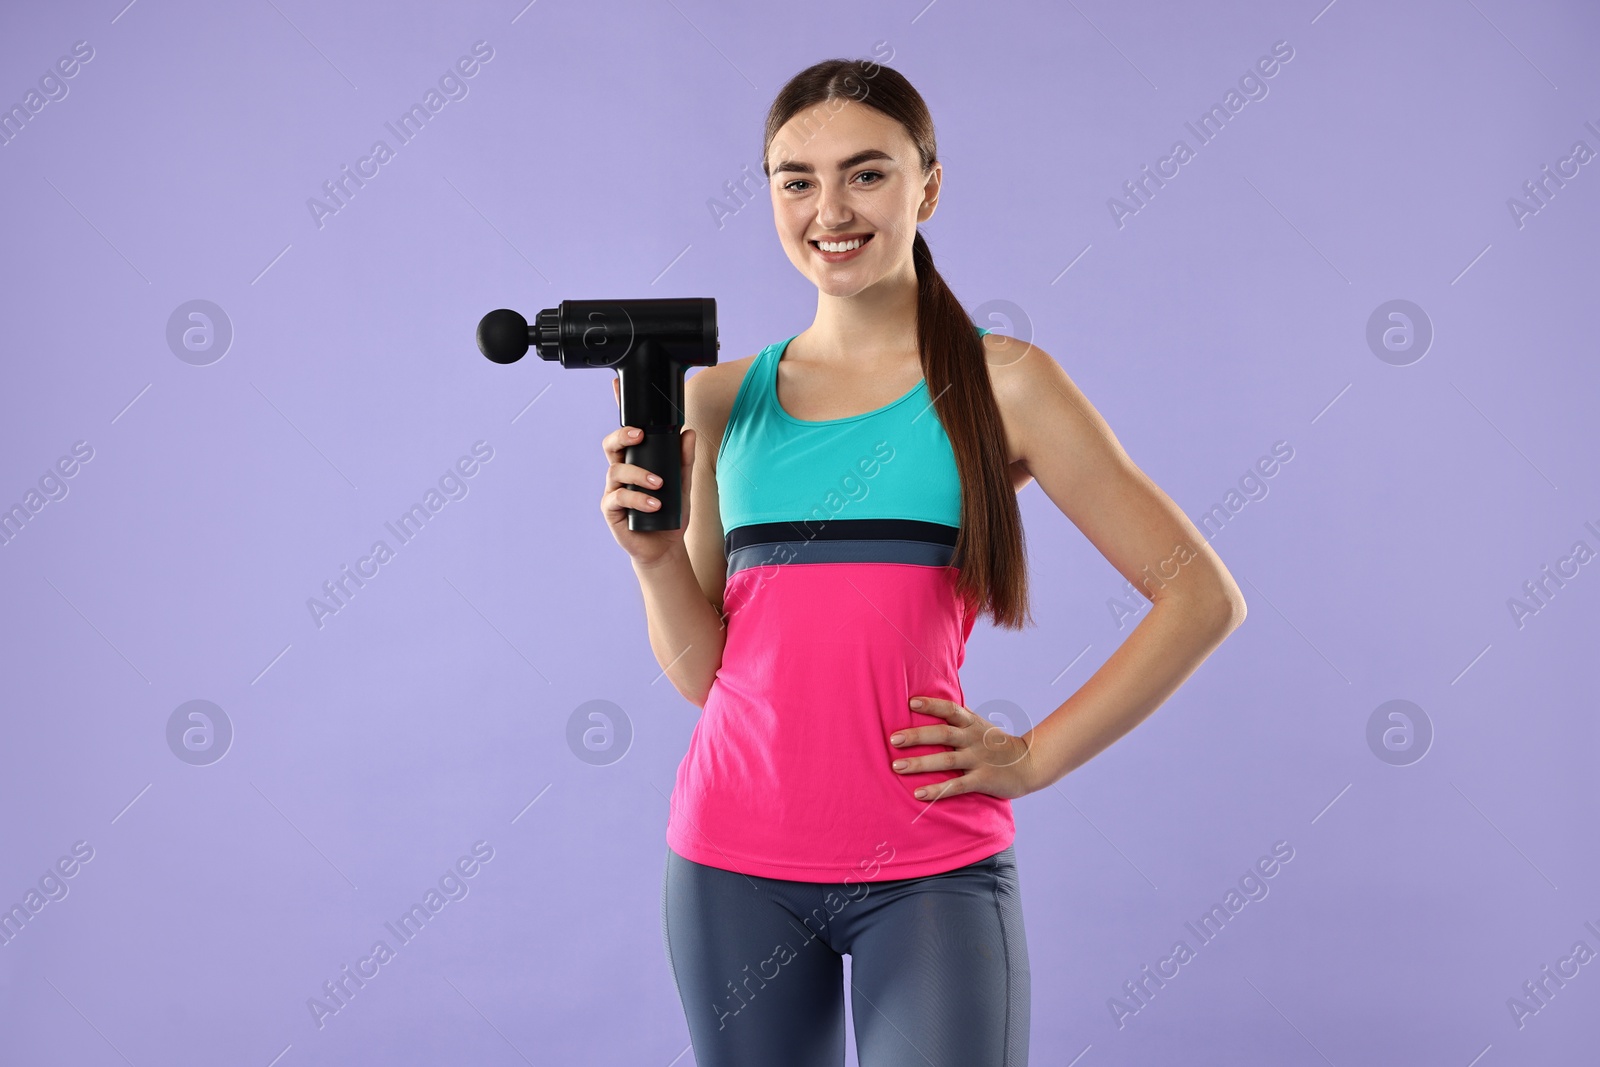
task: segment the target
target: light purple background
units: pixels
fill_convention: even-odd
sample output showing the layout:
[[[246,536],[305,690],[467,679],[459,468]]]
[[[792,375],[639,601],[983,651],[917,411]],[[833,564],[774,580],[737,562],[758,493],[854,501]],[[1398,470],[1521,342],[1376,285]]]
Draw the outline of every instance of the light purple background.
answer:
[[[1037,1064],[1559,1064],[1596,1055],[1600,963],[1591,962],[1519,1030],[1506,1001],[1600,926],[1595,790],[1600,564],[1590,563],[1519,629],[1507,602],[1600,524],[1594,429],[1597,161],[1518,227],[1506,202],[1580,140],[1600,151],[1595,8],[1558,2],[1119,4],[714,4],[696,0],[603,4],[112,3],[12,7],[0,33],[0,103],[10,106],[81,39],[95,55],[0,153],[5,204],[0,505],[11,507],[80,439],[95,455],[0,553],[5,623],[0,903],[9,908],[80,839],[95,855],[0,953],[0,1060],[8,1064],[690,1064],[687,1029],[662,949],[659,904],[668,791],[698,713],[659,676],[632,570],[601,522],[602,436],[617,423],[608,377],[485,361],[472,332],[490,308],[536,311],[568,298],[715,296],[729,360],[805,328],[816,294],[781,253],[764,193],[718,227],[707,202],[759,161],[763,114],[784,79],[819,58],[878,55],[917,84],[936,117],[946,185],[927,240],[960,299],[1000,332],[1027,332],[1073,376],[1141,467],[1197,522],[1279,440],[1295,455],[1211,541],[1245,590],[1250,619],[1155,716],[1082,769],[1015,804]],[[971,706],[1010,700],[1035,720],[1056,708],[1127,638],[1108,606],[1123,580],[1034,485],[1023,492],[1037,628],[974,632],[962,681]],[[479,839],[495,858],[321,1030],[306,1005]],[[370,545],[479,439],[495,457],[320,630],[305,604]],[[1295,57],[1121,229],[1106,204],[1281,39]],[[1120,1030],[1106,1006],[1280,840],[1295,858]],[[164,338],[169,315],[192,299],[214,300],[233,323],[232,349],[209,367],[181,362]],[[1396,297],[1422,306],[1436,335],[1420,362],[1390,366],[1366,345],[1367,317]],[[216,702],[235,730],[220,762],[191,767],[167,747],[167,718],[193,698]],[[1424,759],[1393,767],[1368,748],[1367,720],[1392,698],[1419,704],[1436,734]],[[635,735],[624,758],[594,767],[568,748],[568,716],[597,698],[621,706]],[[481,39],[495,54],[408,146],[384,130]],[[320,229],[305,202],[382,137],[396,156]]]

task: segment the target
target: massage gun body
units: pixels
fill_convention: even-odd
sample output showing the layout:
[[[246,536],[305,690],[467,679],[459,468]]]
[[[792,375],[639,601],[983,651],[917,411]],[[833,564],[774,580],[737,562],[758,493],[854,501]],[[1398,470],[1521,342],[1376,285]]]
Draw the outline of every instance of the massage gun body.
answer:
[[[491,361],[513,363],[533,346],[543,360],[559,362],[566,369],[611,368],[620,378],[620,424],[642,429],[642,441],[626,448],[625,461],[652,471],[662,479],[662,487],[649,490],[663,505],[652,513],[629,508],[629,531],[677,530],[681,523],[681,430],[684,423],[685,374],[688,367],[715,365],[719,346],[714,298],[655,298],[630,300],[567,300],[554,308],[541,310],[531,325],[517,312],[501,308],[486,315],[478,326],[478,347]]]

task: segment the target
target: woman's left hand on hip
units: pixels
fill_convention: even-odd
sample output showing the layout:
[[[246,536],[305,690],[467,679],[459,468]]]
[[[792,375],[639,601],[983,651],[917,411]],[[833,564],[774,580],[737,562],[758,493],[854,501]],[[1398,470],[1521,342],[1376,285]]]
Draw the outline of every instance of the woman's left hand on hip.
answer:
[[[1014,736],[957,702],[931,697],[912,697],[913,710],[945,719],[945,723],[899,729],[890,736],[890,746],[903,749],[921,745],[949,746],[949,751],[917,756],[896,755],[890,766],[898,775],[960,769],[964,774],[917,788],[912,795],[929,802],[972,791],[1012,800],[1033,791],[1031,780],[1032,763],[1029,743],[1024,737]]]

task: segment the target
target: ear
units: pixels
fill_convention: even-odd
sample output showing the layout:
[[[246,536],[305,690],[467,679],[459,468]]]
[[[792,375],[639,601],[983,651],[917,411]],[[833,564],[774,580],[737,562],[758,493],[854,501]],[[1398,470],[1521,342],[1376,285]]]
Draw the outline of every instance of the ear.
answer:
[[[942,180],[942,164],[936,161],[933,165],[925,182],[923,200],[918,210],[917,219],[918,223],[926,222],[932,217],[936,209]]]

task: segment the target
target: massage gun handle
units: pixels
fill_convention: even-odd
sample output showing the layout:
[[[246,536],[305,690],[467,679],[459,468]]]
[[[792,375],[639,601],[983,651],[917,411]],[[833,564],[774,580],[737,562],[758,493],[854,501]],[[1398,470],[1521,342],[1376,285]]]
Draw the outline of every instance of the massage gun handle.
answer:
[[[628,530],[649,532],[680,529],[682,513],[682,463],[681,428],[676,426],[644,428],[642,441],[625,448],[624,461],[657,474],[663,480],[660,488],[632,485],[627,486],[658,498],[662,505],[653,511],[628,508]]]

